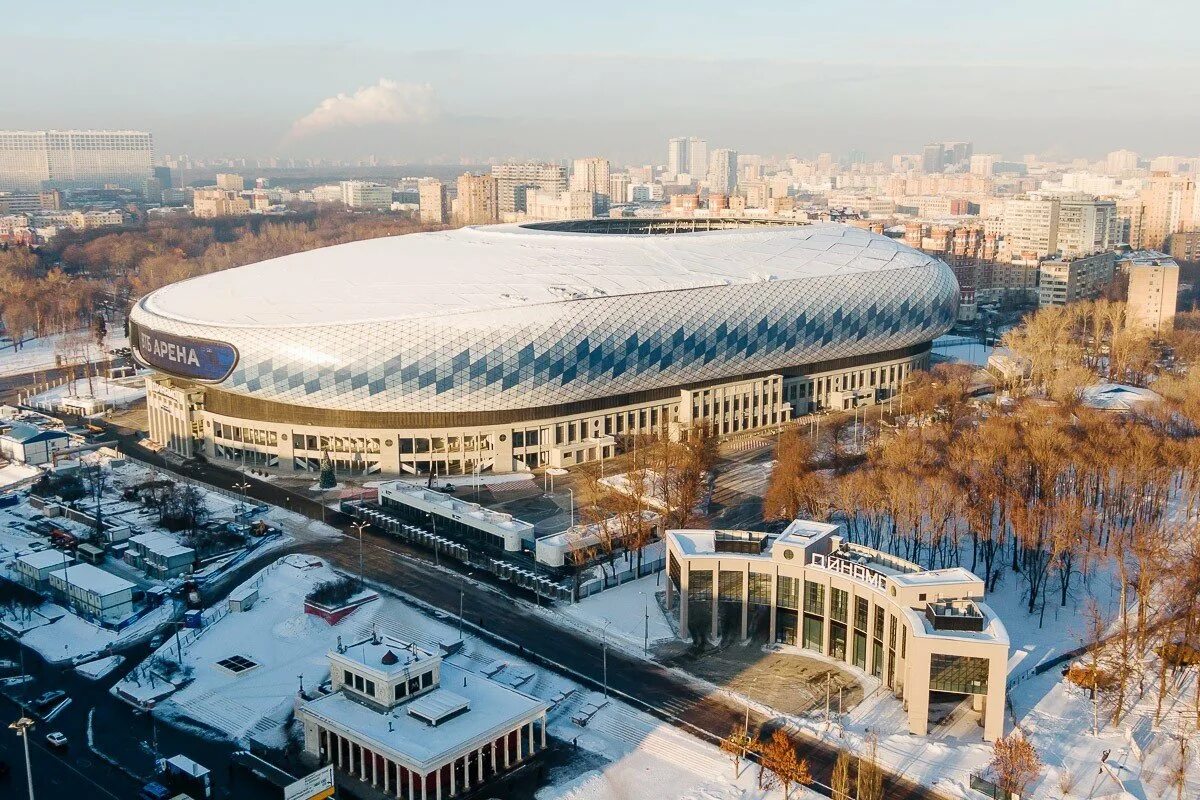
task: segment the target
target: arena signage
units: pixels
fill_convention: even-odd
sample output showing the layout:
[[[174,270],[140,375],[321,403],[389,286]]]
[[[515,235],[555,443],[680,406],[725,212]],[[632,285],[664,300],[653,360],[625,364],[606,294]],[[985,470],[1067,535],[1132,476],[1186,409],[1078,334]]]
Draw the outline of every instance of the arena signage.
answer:
[[[162,333],[131,324],[131,330],[136,356],[146,365],[166,373],[197,380],[217,382],[225,379],[232,371],[238,361],[238,352],[232,345],[205,339]]]

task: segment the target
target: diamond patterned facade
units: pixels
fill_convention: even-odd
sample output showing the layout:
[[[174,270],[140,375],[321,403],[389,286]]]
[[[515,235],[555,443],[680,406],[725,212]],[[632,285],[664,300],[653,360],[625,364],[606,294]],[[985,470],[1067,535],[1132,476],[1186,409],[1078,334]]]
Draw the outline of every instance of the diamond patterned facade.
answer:
[[[507,226],[390,238],[361,248],[364,274],[355,275],[355,243],[232,270],[170,286],[143,299],[131,316],[139,327],[169,335],[228,343],[237,349],[237,364],[218,386],[231,393],[312,408],[367,411],[438,412],[520,410],[595,399],[665,387],[711,384],[731,377],[892,350],[930,341],[953,325],[958,303],[958,284],[947,265],[882,236],[839,224],[646,236],[590,235]],[[186,295],[230,297],[227,303],[200,307]],[[439,248],[447,253],[445,269],[437,261]]]

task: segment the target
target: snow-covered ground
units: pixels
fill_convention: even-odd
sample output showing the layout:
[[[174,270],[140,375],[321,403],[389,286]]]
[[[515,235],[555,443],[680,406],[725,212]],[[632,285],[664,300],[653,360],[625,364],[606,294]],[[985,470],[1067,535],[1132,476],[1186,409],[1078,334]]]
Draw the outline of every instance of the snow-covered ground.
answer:
[[[73,398],[93,398],[119,408],[128,406],[146,397],[146,391],[143,376],[111,379],[104,377],[82,378],[66,382],[27,398],[24,404],[43,409],[56,410],[64,399]]]
[[[71,339],[88,338],[90,334],[85,330],[65,334],[57,334],[36,339],[27,340],[20,349],[14,350],[12,345],[7,343],[0,347],[0,376],[22,374],[56,367],[56,356],[65,355],[78,349],[68,343]],[[107,359],[109,350],[128,346],[128,338],[118,331],[109,332],[102,352],[94,343],[90,344],[90,359],[95,360]],[[81,359],[76,355],[69,355],[65,363],[79,363]]]
[[[3,491],[20,487],[34,482],[42,475],[41,470],[33,466],[12,462],[1,462],[0,467],[0,491]]]
[[[969,341],[960,336],[949,335],[933,340],[933,354],[955,362],[971,364],[979,366],[986,366],[988,358],[994,348],[975,341]]]
[[[665,591],[665,573],[659,572],[604,591],[573,604],[563,604],[543,612],[567,621],[571,627],[581,627],[599,641],[607,634],[610,644],[635,655],[642,655],[647,641],[651,649],[658,641],[674,639],[675,634],[656,598],[656,593]]]

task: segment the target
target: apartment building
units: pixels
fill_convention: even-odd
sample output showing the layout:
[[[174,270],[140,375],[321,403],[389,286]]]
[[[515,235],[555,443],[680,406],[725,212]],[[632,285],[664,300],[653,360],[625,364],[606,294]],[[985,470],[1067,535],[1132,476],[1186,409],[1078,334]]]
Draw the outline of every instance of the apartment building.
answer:
[[[496,182],[499,219],[505,215],[527,210],[519,200],[524,197],[524,193],[517,190],[527,187],[557,195],[568,189],[566,167],[554,164],[529,162],[497,165],[492,167],[491,173]]]
[[[1113,253],[1107,252],[1072,259],[1062,258],[1042,261],[1039,266],[1038,287],[1038,297],[1039,307],[1062,306],[1079,301],[1095,299],[1101,296],[1112,282],[1115,269],[1115,257]]]

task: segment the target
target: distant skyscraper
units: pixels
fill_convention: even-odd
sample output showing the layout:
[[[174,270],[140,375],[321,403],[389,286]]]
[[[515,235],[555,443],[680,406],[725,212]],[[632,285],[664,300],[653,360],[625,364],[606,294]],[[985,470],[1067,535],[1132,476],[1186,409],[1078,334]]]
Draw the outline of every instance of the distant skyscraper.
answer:
[[[713,150],[709,161],[708,180],[709,191],[713,193],[730,194],[737,184],[737,151],[722,148]]]
[[[600,157],[574,159],[569,184],[569,189],[574,192],[581,191],[601,195],[608,195],[609,190],[610,165],[608,160]]]
[[[680,137],[668,139],[667,168],[667,174],[673,177],[681,173],[685,173],[689,170],[688,147],[687,139]]]
[[[709,160],[707,140],[691,136],[688,140],[687,149],[687,167],[686,172],[692,176],[694,180],[703,180],[707,174]]]
[[[46,188],[102,188],[108,184],[141,192],[152,175],[153,143],[150,133],[132,131],[80,130],[51,131],[0,131],[0,191],[28,191]]]
[[[556,196],[567,190],[566,167],[554,164],[529,162],[497,165],[492,167],[492,175],[497,181],[498,210],[501,215],[524,209],[524,203],[518,204],[518,187],[528,187],[552,193]]]
[[[973,152],[973,144],[970,142],[947,142],[943,144],[944,156],[944,165],[963,167],[968,166]]]
[[[922,163],[922,171],[927,174],[935,174],[944,172],[945,166],[945,146],[941,143],[929,143],[923,148]]]
[[[982,177],[992,177],[996,161],[996,154],[973,154],[970,159],[970,173]]]
[[[446,187],[441,181],[435,178],[423,178],[418,181],[418,197],[420,221],[426,224],[443,224],[448,221],[449,212]]]
[[[457,197],[454,204],[455,217],[460,224],[469,225],[491,224],[499,221],[498,196],[498,179],[492,175],[478,175],[466,173],[457,179]]]
[[[1137,170],[1139,158],[1137,153],[1129,150],[1117,150],[1107,154],[1105,164],[1107,174],[1116,175]]]
[[[631,184],[631,180],[629,174],[619,173],[610,175],[608,194],[610,198],[610,202],[616,204],[629,202],[629,188]]]

